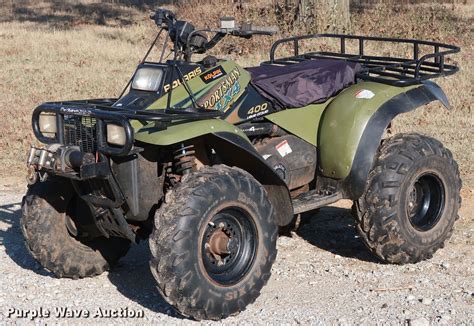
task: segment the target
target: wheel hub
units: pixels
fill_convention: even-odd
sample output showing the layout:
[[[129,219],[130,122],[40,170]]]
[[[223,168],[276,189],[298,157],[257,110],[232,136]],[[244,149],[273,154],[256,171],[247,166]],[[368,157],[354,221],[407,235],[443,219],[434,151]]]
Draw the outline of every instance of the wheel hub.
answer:
[[[229,234],[225,230],[224,228],[220,227],[213,232],[210,237],[206,245],[206,246],[215,259],[219,261],[230,253],[228,246],[231,238]]]
[[[425,195],[422,188],[420,187],[419,183],[415,183],[410,193],[409,198],[408,208],[410,217],[414,217],[412,216],[416,214],[416,212],[420,210],[420,206],[422,205],[423,201]]]

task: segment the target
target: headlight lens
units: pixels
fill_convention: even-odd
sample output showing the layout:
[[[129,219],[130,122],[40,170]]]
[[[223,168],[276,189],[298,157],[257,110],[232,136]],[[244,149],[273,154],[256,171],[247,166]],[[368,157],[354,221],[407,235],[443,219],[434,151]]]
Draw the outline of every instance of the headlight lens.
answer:
[[[41,133],[51,134],[55,134],[57,132],[57,128],[56,115],[51,113],[43,113],[39,115],[39,126]]]
[[[107,124],[107,143],[115,145],[124,146],[126,141],[126,137],[124,128],[121,126],[116,125],[112,124]]]
[[[162,70],[158,68],[140,68],[136,73],[132,83],[132,88],[137,90],[148,91],[152,91],[157,92],[159,89],[163,74]]]

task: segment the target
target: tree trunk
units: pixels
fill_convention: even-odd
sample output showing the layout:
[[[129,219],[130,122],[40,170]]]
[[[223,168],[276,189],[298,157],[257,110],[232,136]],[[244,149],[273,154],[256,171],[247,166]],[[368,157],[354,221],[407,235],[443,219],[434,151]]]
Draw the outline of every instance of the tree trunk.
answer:
[[[350,28],[350,0],[319,0],[319,5],[314,8],[320,12],[316,12],[316,17],[326,22],[327,29],[332,32],[347,32]]]
[[[307,29],[306,32],[316,33],[329,32],[348,32],[350,29],[350,0],[293,0],[296,7],[295,21],[297,26]]]
[[[336,10],[336,17],[340,19],[342,25],[344,25],[344,29],[347,30],[350,26],[350,1],[348,0],[332,0],[336,2],[335,4]]]

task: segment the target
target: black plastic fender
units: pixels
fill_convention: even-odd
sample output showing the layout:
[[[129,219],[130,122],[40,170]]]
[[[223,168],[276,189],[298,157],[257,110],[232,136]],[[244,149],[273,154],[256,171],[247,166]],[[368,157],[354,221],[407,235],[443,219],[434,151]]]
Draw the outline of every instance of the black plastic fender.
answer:
[[[382,137],[384,132],[392,120],[399,114],[409,112],[419,107],[427,104],[438,99],[448,110],[450,108],[448,100],[443,90],[435,83],[431,81],[425,81],[422,86],[407,91],[395,96],[383,104],[372,116],[368,122],[357,148],[356,154],[349,174],[343,181],[342,186],[345,198],[357,200],[364,192],[368,175],[373,165],[376,154]]]
[[[251,144],[246,140],[233,133],[227,132],[216,132],[218,133],[208,134],[207,137],[210,137],[209,142],[224,164],[240,168],[248,172],[264,186],[267,191],[270,200],[275,210],[278,226],[286,226],[293,220],[293,207],[289,191],[287,185],[269,165],[265,161]]]

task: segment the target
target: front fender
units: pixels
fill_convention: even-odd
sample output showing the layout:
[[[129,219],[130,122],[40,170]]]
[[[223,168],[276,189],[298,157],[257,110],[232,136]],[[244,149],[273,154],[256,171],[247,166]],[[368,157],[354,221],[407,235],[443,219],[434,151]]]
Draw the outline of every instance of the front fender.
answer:
[[[260,154],[256,150],[253,145],[234,134],[224,132],[220,132],[208,136],[208,143],[212,145],[222,162],[229,166],[236,166],[248,172],[264,186],[267,192],[268,197],[273,206],[275,211],[276,221],[279,226],[286,226],[292,221],[294,213],[289,190],[285,182],[278,175],[266,162]]]
[[[238,167],[248,172],[264,186],[275,210],[276,221],[279,226],[284,226],[290,223],[293,217],[293,208],[289,191],[286,184],[266,162],[263,158],[256,150],[246,135],[240,129],[229,123],[223,120],[215,119],[209,119],[169,125],[166,130],[153,123],[141,128],[135,135],[136,140],[145,143],[162,146],[166,146],[186,141],[191,139],[202,138],[213,148],[222,163],[232,167],[233,166]]]
[[[352,86],[335,98],[324,112],[321,119],[318,137],[318,145],[320,152],[320,165],[323,175],[332,178],[343,180],[343,189],[346,197],[352,199],[358,199],[362,194],[365,188],[365,184],[383,134],[388,125],[398,114],[407,112],[438,99],[445,107],[450,108],[446,96],[440,87],[435,83],[428,81],[420,85],[404,87],[398,87],[372,82],[362,82]],[[361,99],[360,95],[362,90],[366,91]]]
[[[178,143],[187,140],[208,134],[223,132],[234,134],[241,137],[244,141],[250,142],[246,135],[238,128],[231,124],[221,119],[210,119],[206,120],[201,120],[182,123],[177,122],[170,125],[165,129],[154,123],[151,123],[139,129],[135,134],[135,140],[146,143],[156,145],[165,146]]]

